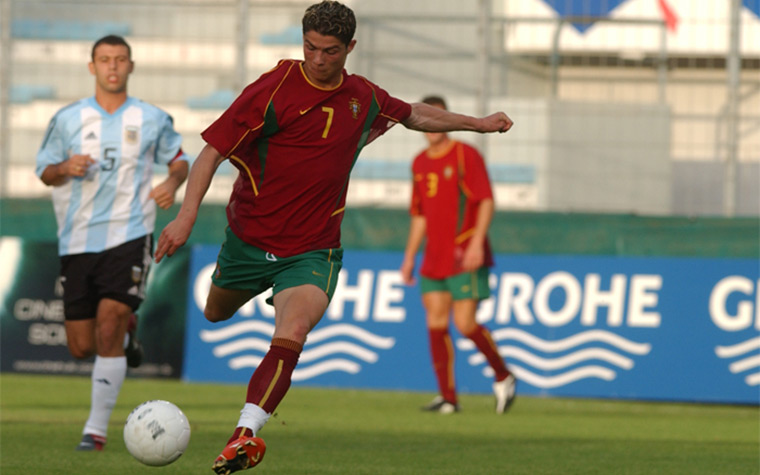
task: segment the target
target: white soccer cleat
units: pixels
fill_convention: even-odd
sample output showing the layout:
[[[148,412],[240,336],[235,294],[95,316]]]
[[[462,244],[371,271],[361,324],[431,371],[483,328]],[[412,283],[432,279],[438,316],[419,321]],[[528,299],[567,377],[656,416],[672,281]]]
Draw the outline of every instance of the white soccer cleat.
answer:
[[[493,383],[493,390],[496,401],[496,414],[502,414],[506,412],[514,401],[516,394],[515,387],[516,389],[516,378],[511,374],[502,381]]]

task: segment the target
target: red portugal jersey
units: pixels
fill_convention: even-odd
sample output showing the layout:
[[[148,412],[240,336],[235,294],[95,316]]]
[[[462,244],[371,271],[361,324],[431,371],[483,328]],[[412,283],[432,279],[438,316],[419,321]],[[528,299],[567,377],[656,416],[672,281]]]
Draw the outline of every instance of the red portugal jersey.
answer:
[[[462,256],[474,229],[479,201],[493,197],[488,175],[483,158],[476,149],[466,144],[453,140],[442,154],[432,155],[427,150],[419,154],[414,160],[412,168],[414,182],[410,214],[424,216],[426,221],[426,244],[420,275],[430,278],[441,279],[463,272],[460,265]],[[492,266],[493,262],[489,243],[486,238],[484,266]]]
[[[350,172],[362,148],[398,122],[405,120],[411,113],[411,105],[391,96],[385,91],[361,76],[348,75],[344,69],[341,84],[332,89],[320,88],[310,82],[302,71],[301,61],[283,60],[273,69],[248,86],[234,102],[202,135],[205,141],[230,160],[239,172],[227,208],[228,222],[233,232],[243,241],[279,256],[285,257],[314,250],[340,247],[340,227],[344,210]]]

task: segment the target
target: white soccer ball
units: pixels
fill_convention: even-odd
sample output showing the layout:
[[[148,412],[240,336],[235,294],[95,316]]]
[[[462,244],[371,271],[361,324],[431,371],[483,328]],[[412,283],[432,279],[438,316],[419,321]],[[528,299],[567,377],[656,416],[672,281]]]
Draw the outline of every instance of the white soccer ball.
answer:
[[[124,441],[129,452],[139,461],[149,466],[162,466],[172,463],[182,455],[188,446],[191,430],[187,417],[178,407],[170,402],[162,400],[152,400],[143,403],[136,407],[128,416],[123,433]]]

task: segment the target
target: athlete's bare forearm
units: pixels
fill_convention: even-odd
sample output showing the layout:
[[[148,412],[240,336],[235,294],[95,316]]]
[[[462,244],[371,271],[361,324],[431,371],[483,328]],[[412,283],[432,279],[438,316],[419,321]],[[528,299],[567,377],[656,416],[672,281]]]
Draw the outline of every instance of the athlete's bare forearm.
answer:
[[[168,176],[166,180],[167,184],[170,184],[175,192],[182,184],[186,179],[188,175],[188,171],[189,167],[187,162],[183,160],[177,160],[168,165]]]
[[[217,168],[225,159],[215,148],[207,144],[203,149],[194,162],[191,168],[189,176],[184,200],[178,215],[191,216],[194,223],[197,212],[204,197],[207,192]]]
[[[495,204],[493,199],[489,198],[481,201],[478,205],[478,210],[476,216],[476,221],[474,227],[473,235],[472,239],[476,239],[481,243],[485,240],[494,214]]]
[[[411,218],[409,235],[407,241],[404,256],[400,270],[404,282],[408,285],[413,285],[415,282],[414,276],[415,258],[418,250],[424,238],[426,231],[426,220],[424,216],[416,215]]]
[[[405,250],[405,257],[413,259],[417,252],[424,238],[426,230],[426,220],[424,216],[412,216],[410,223],[410,229]]]
[[[165,255],[170,256],[178,249],[185,244],[192,231],[200,205],[209,187],[214,174],[218,166],[225,159],[212,146],[206,145],[195,161],[191,169],[184,200],[176,218],[165,227],[159,237],[155,255],[156,262],[160,262]]]
[[[494,213],[494,200],[489,198],[479,202],[476,218],[476,222],[473,228],[473,232],[468,244],[463,254],[460,264],[463,271],[470,272],[475,270],[482,266],[485,258],[484,243],[486,239],[488,229]]]
[[[426,132],[472,131],[481,133],[500,132],[506,132],[512,127],[513,123],[509,117],[503,112],[498,112],[482,118],[478,118],[466,115],[455,113],[423,103],[413,103],[411,115],[401,123],[409,129]]]
[[[89,167],[95,162],[89,155],[83,154],[73,154],[66,160],[57,164],[48,165],[44,170],[40,178],[46,186],[60,186],[66,183],[71,177],[84,177],[87,173]]]

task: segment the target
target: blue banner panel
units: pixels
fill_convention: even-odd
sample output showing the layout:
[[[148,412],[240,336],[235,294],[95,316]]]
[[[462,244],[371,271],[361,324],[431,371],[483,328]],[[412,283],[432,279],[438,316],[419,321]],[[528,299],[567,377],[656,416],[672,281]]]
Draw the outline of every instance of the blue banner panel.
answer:
[[[758,294],[758,262],[751,259],[643,258],[498,255],[490,275],[492,296],[480,304],[477,320],[491,330],[494,341],[518,379],[518,393],[557,396],[742,403],[760,403],[760,298]],[[398,269],[403,253],[346,250],[338,287],[326,315],[310,335],[293,376],[293,385],[436,391],[430,359],[425,318],[418,287],[403,285]],[[184,374],[186,380],[246,383],[267,351],[274,326],[274,309],[265,303],[268,293],[251,300],[230,320],[213,325],[205,320],[202,311],[218,251],[217,246],[198,246],[192,250]],[[457,350],[456,373],[459,392],[490,393],[493,374],[484,357],[452,327],[452,337]]]

